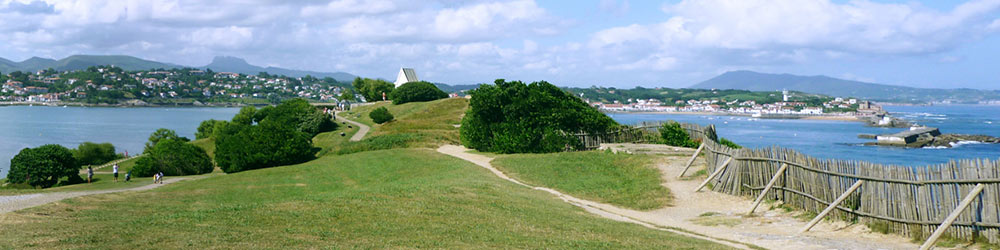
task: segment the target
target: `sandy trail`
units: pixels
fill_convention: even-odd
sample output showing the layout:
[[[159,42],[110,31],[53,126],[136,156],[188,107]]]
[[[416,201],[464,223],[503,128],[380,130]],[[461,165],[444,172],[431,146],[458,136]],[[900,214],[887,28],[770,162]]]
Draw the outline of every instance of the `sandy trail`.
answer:
[[[353,141],[358,141],[362,140],[365,135],[370,131],[370,127],[364,124],[350,120],[340,116],[339,115],[340,112],[335,112],[335,116],[338,120],[342,120],[359,127],[359,130],[348,140]]]
[[[661,172],[665,181],[663,185],[669,188],[674,197],[673,206],[649,211],[637,211],[577,198],[546,188],[528,186],[507,176],[490,165],[492,158],[477,154],[467,153],[467,149],[460,146],[447,145],[439,148],[439,152],[466,160],[488,169],[499,177],[515,183],[551,193],[565,201],[583,208],[587,211],[607,218],[634,223],[657,229],[669,231],[692,237],[709,240],[738,248],[747,248],[746,245],[732,243],[728,241],[742,242],[770,249],[914,249],[919,246],[900,236],[872,233],[864,225],[849,225],[843,222],[824,221],[805,234],[796,234],[807,222],[794,218],[794,214],[777,210],[769,210],[770,205],[764,204],[759,207],[754,216],[745,216],[753,201],[743,197],[732,196],[708,191],[692,192],[705,177],[682,180],[676,178],[688,158],[684,156],[664,156],[656,166]],[[721,225],[710,226],[697,224],[690,220],[705,218],[698,216],[709,212],[718,213],[710,219],[726,221],[736,224],[731,226]],[[687,175],[704,168],[704,162],[699,158]]]
[[[122,192],[129,191],[140,191],[153,189],[164,185],[185,180],[205,178],[204,174],[203,176],[185,177],[169,177],[164,178],[163,184],[151,184],[143,186],[131,188],[70,192],[58,192],[30,194],[7,196],[0,196],[0,214],[42,205],[62,200],[81,196]]]

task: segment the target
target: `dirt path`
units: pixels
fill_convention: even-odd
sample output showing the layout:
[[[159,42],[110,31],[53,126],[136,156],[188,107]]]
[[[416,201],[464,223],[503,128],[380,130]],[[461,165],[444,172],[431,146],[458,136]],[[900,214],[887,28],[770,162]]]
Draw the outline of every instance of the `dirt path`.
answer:
[[[0,214],[42,205],[62,200],[81,196],[132,191],[140,191],[153,189],[164,185],[181,181],[204,178],[204,174],[203,176],[183,177],[166,177],[163,184],[151,184],[139,187],[118,189],[100,190],[86,191],[64,192],[41,193],[9,196],[0,196]]]
[[[339,116],[339,112],[338,111],[335,115],[335,116],[338,120],[342,120],[359,127],[359,129],[350,139],[350,141],[359,141],[369,132],[370,128],[370,127],[364,124],[347,119],[343,117]]]
[[[772,249],[914,249],[919,246],[900,236],[872,233],[863,225],[848,225],[843,222],[824,221],[805,234],[798,235],[797,231],[805,225],[806,221],[794,218],[795,214],[778,210],[769,210],[769,205],[763,203],[754,216],[746,216],[748,208],[752,205],[752,200],[708,191],[692,192],[705,177],[682,180],[676,179],[688,157],[680,156],[664,156],[657,166],[663,175],[664,185],[669,188],[674,196],[673,206],[649,211],[637,211],[580,199],[545,188],[535,187],[531,188],[549,192],[568,202],[595,214],[612,219],[640,224],[649,227],[673,232],[692,237],[710,240],[739,248],[748,247],[741,244],[734,244],[728,241],[742,242]],[[526,186],[531,187],[509,177],[490,165],[491,157],[468,153],[464,147],[447,145],[438,149],[439,152],[466,160],[488,169],[501,178]],[[704,161],[699,159],[688,174],[704,168]],[[709,216],[701,216],[710,212],[716,214]],[[706,223],[702,220],[709,220],[717,223]],[[701,221],[700,225],[692,221]]]

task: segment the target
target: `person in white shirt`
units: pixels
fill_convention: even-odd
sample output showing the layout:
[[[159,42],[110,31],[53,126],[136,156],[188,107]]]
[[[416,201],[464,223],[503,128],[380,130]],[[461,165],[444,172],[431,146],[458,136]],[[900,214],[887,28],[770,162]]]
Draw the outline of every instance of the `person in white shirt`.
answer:
[[[117,163],[113,165],[113,181],[116,182],[118,181],[118,177],[119,167]]]

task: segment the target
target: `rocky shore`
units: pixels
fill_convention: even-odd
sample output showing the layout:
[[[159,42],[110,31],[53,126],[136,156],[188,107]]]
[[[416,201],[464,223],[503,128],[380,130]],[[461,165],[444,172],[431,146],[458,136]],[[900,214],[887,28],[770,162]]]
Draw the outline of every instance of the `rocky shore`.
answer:
[[[942,135],[935,137],[923,147],[941,147],[950,148],[960,144],[964,142],[987,143],[1000,143],[1000,137],[996,137],[985,135],[952,134],[942,134]]]

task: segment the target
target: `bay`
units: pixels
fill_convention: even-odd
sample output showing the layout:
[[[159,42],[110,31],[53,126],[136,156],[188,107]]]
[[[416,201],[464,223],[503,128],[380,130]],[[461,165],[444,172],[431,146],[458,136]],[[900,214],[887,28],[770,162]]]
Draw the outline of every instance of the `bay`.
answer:
[[[949,162],[954,159],[1000,159],[1000,144],[962,144],[952,148],[926,148],[910,149],[890,147],[866,146],[862,144],[873,140],[858,139],[857,134],[878,134],[893,133],[905,130],[900,128],[880,128],[868,127],[859,122],[808,120],[756,119],[748,117],[704,115],[621,113],[611,113],[611,117],[620,123],[633,124],[644,121],[655,121],[672,120],[703,125],[715,124],[719,135],[746,147],[756,148],[776,146],[793,149],[818,158],[829,159],[859,160],[877,163],[910,166],[919,166]],[[943,133],[980,134],[1000,136],[1000,106],[960,105],[948,105],[946,106],[888,106],[884,108],[894,115],[924,125],[940,128]]]
[[[10,164],[10,159],[22,149],[47,144],[58,144],[75,149],[81,142],[111,142],[119,153],[127,151],[130,155],[141,153],[145,143],[151,133],[160,128],[175,130],[180,135],[193,140],[197,127],[201,121],[210,119],[228,120],[240,110],[236,108],[172,108],[160,107],[137,108],[93,107],[10,106],[0,107],[0,178],[5,178]]]

